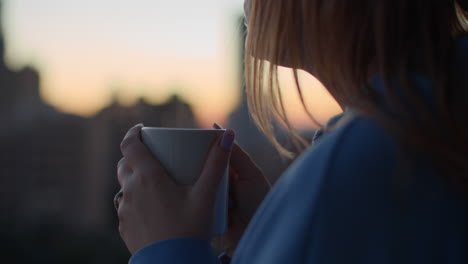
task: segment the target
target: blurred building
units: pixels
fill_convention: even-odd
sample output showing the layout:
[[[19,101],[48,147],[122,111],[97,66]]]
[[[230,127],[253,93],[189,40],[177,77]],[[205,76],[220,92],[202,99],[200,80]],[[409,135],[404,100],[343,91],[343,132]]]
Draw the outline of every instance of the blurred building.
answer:
[[[81,206],[80,194],[84,191],[85,185],[83,180],[84,174],[83,155],[85,119],[79,117],[60,113],[41,100],[39,88],[40,80],[39,74],[33,67],[26,67],[18,71],[11,70],[4,63],[5,48],[3,34],[0,34],[0,122],[1,126],[0,133],[0,187],[0,211],[5,212],[0,219],[10,231],[27,232],[45,225],[55,224],[60,225],[72,224],[77,225],[82,224],[82,217],[76,212]]]
[[[197,127],[191,107],[175,95],[162,105],[150,105],[142,99],[134,106],[122,106],[116,100],[94,117],[87,118],[61,113],[43,101],[40,95],[40,76],[38,71],[32,67],[26,67],[18,71],[10,69],[4,62],[5,47],[3,34],[0,30],[0,187],[0,208],[2,212],[0,219],[3,228],[0,232],[0,245],[4,234],[16,237],[47,233],[44,244],[48,244],[47,239],[53,240],[60,232],[105,234],[110,232],[118,238],[117,221],[112,202],[113,196],[118,189],[116,174],[116,165],[121,156],[120,143],[129,128],[139,122],[149,126],[180,127],[193,128]],[[0,0],[0,22],[2,20]]]

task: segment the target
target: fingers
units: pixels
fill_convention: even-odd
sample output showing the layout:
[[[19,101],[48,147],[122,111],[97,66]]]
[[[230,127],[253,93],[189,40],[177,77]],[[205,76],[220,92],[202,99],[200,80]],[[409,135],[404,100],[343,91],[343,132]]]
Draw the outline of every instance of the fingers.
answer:
[[[208,199],[208,201],[214,201],[214,197],[216,196],[220,182],[225,173],[235,136],[235,134],[233,130],[228,129],[221,138],[218,139],[212,147],[209,153],[202,172],[199,179],[194,185],[193,190],[195,197],[199,196],[203,199]]]
[[[170,177],[168,177],[164,169],[159,162],[150,151],[143,143],[141,139],[141,130],[144,126],[140,124],[129,129],[121,144],[121,150],[128,168],[143,182],[150,182],[159,185],[163,184],[165,187],[168,184],[172,184]],[[126,177],[121,177],[124,182]],[[121,175],[126,175],[125,173]]]
[[[121,187],[124,186],[125,183],[127,178],[131,175],[132,171],[127,162],[125,157],[124,157],[118,162],[117,169],[117,175],[118,181]]]
[[[238,144],[234,144],[230,158],[230,162],[231,174],[235,176],[235,180],[243,180],[242,176],[263,175],[261,170],[255,163],[248,153],[243,150]],[[222,126],[217,123],[213,123],[213,128],[218,129],[222,129]]]
[[[141,138],[141,129],[144,125],[140,124],[131,128],[127,133],[121,143],[121,151],[131,169],[136,170],[142,168],[146,168],[150,165],[157,164],[157,160],[153,156],[146,146],[142,143]]]
[[[151,154],[146,147],[141,141],[140,136],[142,125],[136,125],[128,131],[120,145],[121,151],[123,155],[127,160],[129,164],[132,168],[137,167],[140,163],[148,161],[149,157],[152,157]]]

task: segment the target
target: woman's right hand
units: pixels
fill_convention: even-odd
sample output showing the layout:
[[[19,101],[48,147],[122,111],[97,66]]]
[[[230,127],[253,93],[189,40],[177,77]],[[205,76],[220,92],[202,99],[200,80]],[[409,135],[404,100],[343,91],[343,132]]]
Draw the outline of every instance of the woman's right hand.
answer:
[[[229,180],[230,190],[229,199],[233,202],[233,206],[229,210],[229,224],[227,232],[222,236],[215,239],[214,243],[221,243],[223,249],[231,257],[246,228],[257,209],[269,191],[271,186],[261,170],[252,159],[238,144],[234,144],[231,154],[230,161],[230,182]],[[221,129],[221,127],[215,123],[214,128]]]

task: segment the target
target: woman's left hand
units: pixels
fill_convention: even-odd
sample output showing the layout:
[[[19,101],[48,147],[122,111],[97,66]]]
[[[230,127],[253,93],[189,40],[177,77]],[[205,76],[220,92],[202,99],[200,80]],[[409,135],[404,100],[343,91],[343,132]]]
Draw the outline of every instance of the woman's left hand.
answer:
[[[190,186],[177,185],[167,174],[145,145],[141,142],[141,129],[144,125],[137,125],[129,130],[121,144],[121,149],[123,157],[118,164],[117,175],[123,194],[118,203],[119,232],[129,250],[132,254],[144,247],[156,242],[173,238],[186,237],[209,239],[211,234],[212,217],[218,186],[228,163],[231,148],[222,148],[227,144],[220,144],[221,136],[216,142],[211,149],[200,177],[194,185]],[[231,133],[227,141],[233,140],[233,130],[228,131],[224,134]]]

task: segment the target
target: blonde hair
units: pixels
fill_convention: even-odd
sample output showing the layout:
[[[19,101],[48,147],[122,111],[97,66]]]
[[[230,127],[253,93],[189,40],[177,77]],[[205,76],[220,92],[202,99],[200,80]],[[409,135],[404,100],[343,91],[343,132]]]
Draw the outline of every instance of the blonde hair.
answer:
[[[453,56],[453,39],[466,32],[466,12],[459,7],[455,0],[359,0],[253,0],[250,2],[245,57],[245,75],[249,107],[253,120],[283,156],[294,157],[292,153],[278,142],[275,136],[272,121],[276,118],[286,126],[296,147],[300,151],[310,144],[299,135],[287,115],[281,89],[278,80],[278,66],[287,66],[293,69],[296,86],[304,109],[314,124],[320,124],[308,110],[305,104],[298,76],[298,69],[304,69],[319,79],[341,106],[351,106],[374,116],[390,129],[404,143],[416,148],[424,147],[444,170],[454,170],[454,175],[463,171],[463,178],[456,178],[468,186],[467,143],[463,136],[454,137],[455,141],[446,140],[440,143],[442,132],[440,125],[457,135],[461,135],[466,119],[467,112],[454,98],[458,96],[468,99],[459,82],[455,82],[451,68]],[[410,73],[423,74],[432,82],[437,100],[436,106],[440,119],[434,118],[429,106],[411,78]],[[395,116],[381,112],[380,95],[368,87],[369,79],[379,72],[385,80],[385,101],[394,108]],[[397,94],[395,85],[390,80],[395,80],[404,85],[404,100]],[[415,111],[421,118],[417,122],[407,114]]]

